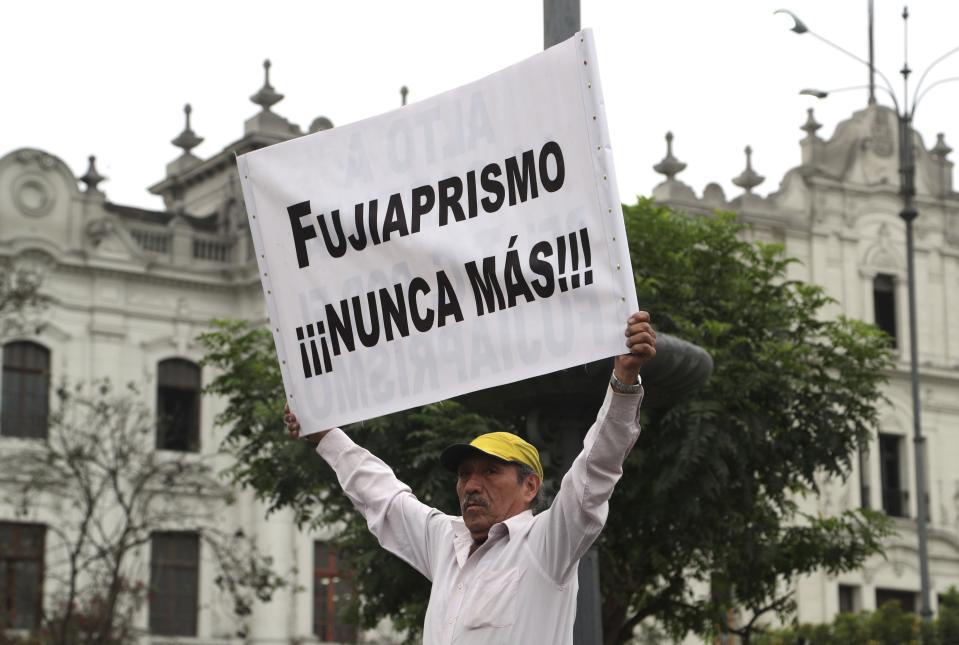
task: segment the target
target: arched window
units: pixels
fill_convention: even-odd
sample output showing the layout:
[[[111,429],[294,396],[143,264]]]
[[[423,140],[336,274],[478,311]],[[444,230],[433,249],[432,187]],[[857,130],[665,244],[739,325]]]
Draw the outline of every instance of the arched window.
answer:
[[[47,435],[47,429],[49,405],[49,379],[50,351],[36,343],[25,341],[7,343],[3,348],[2,399],[0,405],[2,412],[0,419],[0,435],[9,436],[45,439]]]
[[[157,411],[158,417],[157,448],[161,449],[183,451],[199,451],[199,430],[201,383],[200,367],[193,362],[183,359],[169,359],[160,362],[158,368]]]
[[[882,492],[882,508],[888,515],[896,517],[910,517],[909,498],[909,480],[906,466],[905,441],[901,435],[880,433],[879,438],[880,468]]]
[[[874,311],[874,319],[877,327],[889,335],[893,348],[897,347],[896,307],[895,290],[895,276],[880,273],[876,275],[873,281]]]

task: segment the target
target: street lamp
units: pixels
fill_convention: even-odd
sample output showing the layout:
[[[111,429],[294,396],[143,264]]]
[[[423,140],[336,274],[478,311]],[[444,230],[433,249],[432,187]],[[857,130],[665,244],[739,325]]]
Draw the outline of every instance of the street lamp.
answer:
[[[917,105],[932,88],[947,82],[959,80],[959,76],[939,80],[921,92],[923,82],[931,70],[944,59],[959,51],[959,47],[949,50],[930,64],[920,77],[910,105],[909,76],[912,72],[908,64],[908,6],[902,12],[905,48],[904,61],[900,74],[903,78],[902,104],[899,103],[889,80],[873,66],[871,52],[869,61],[864,60],[809,29],[795,14],[787,10],[779,10],[774,13],[785,13],[793,19],[792,31],[798,34],[808,34],[868,67],[870,74],[870,85],[842,88],[831,93],[868,87],[870,91],[870,103],[874,102],[874,74],[878,73],[886,86],[880,88],[888,93],[892,100],[897,114],[899,137],[899,156],[900,190],[902,205],[900,216],[906,224],[908,292],[910,363],[914,434],[914,454],[916,477],[917,520],[921,592],[921,615],[924,621],[931,620],[929,567],[928,558],[927,514],[925,499],[925,438],[922,434],[918,366],[913,223],[918,214],[915,204],[915,161],[913,147],[912,124]],[[830,92],[813,89],[804,89],[800,93],[822,99],[827,97]],[[872,0],[869,4],[870,24],[872,17]],[[870,35],[870,50],[873,43]]]

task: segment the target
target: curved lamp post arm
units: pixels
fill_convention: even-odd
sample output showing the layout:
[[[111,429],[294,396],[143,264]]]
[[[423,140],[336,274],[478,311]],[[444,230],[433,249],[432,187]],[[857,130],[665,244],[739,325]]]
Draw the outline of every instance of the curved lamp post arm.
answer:
[[[956,81],[959,81],[959,75],[938,80],[925,89],[922,93],[918,94],[914,100],[912,108],[910,112],[910,120],[914,115],[917,107],[923,97],[936,87],[943,84]],[[957,49],[953,51],[959,51],[959,47]]]
[[[800,90],[799,95],[805,95],[812,96],[818,99],[824,99],[833,94],[855,90],[869,89],[870,85],[857,85],[855,86],[849,86],[826,91],[811,88],[807,88]],[[887,88],[883,87],[877,88],[882,90],[888,94],[898,114],[899,111],[899,105],[895,94]],[[945,79],[948,80],[955,80],[953,79]],[[954,78],[959,79],[959,77]]]
[[[915,90],[916,95],[918,96],[922,87],[923,82],[931,70],[937,66],[941,62],[959,51],[959,46],[958,46],[948,51],[939,57],[929,65],[920,77]],[[935,85],[945,81],[941,81],[934,84]]]
[[[894,95],[891,83],[884,73],[873,65],[871,67],[869,62],[859,57],[838,45],[810,30],[808,33],[824,43],[843,53],[871,69],[879,76],[886,85],[885,89],[890,95]]]
[[[791,11],[786,9],[775,10],[773,14],[784,13],[793,19],[794,25],[790,29],[795,33],[800,35],[808,33],[829,46],[873,70],[882,80],[886,85],[885,89],[895,101],[892,85],[888,78],[878,69],[867,61],[811,30]],[[897,105],[897,111],[899,111],[898,104]]]
[[[789,29],[798,34],[802,34],[808,32],[808,28],[803,21],[799,19],[797,15],[788,9],[777,9],[772,13],[777,14],[782,13],[787,15],[794,20],[794,25]]]

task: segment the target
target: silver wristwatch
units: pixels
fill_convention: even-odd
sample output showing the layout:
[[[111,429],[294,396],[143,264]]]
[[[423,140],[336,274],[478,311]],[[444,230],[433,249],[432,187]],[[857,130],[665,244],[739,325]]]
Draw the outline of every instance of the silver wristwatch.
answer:
[[[621,394],[638,394],[641,389],[641,385],[639,381],[634,384],[628,384],[624,383],[617,378],[614,371],[610,378],[610,385],[614,392]]]

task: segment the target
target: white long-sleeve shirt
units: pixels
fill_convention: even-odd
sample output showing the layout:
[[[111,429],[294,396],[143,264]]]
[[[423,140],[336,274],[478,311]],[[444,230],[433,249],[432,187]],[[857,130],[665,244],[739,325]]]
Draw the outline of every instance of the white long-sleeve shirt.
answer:
[[[609,390],[597,418],[584,439],[584,447],[568,471],[550,508],[535,516],[528,510],[491,527],[487,540],[470,556],[473,540],[461,517],[453,517],[421,503],[384,462],[353,442],[342,430],[334,429],[317,445],[317,452],[332,466],[342,487],[362,515],[382,546],[413,566],[433,583],[424,626],[424,645],[496,645],[539,644],[572,645],[578,585],[577,568],[579,560],[599,534],[608,515],[608,500],[622,472],[622,463],[639,436],[639,411],[642,394],[622,395]]]

